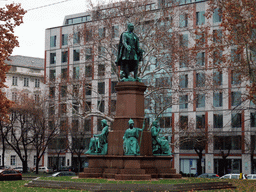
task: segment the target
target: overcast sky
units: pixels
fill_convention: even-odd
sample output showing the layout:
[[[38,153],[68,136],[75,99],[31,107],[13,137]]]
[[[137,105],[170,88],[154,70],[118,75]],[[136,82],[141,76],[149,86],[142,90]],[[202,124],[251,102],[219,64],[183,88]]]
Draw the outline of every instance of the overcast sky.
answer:
[[[18,55],[35,57],[44,58],[45,29],[62,25],[65,15],[69,15],[86,11],[90,7],[87,0],[0,0],[0,7],[4,7],[5,4],[16,3],[20,3],[23,8],[28,11],[24,17],[24,23],[20,26],[15,29],[15,34],[18,38],[20,45],[20,47],[14,49],[13,55]],[[99,1],[94,0],[95,3]]]

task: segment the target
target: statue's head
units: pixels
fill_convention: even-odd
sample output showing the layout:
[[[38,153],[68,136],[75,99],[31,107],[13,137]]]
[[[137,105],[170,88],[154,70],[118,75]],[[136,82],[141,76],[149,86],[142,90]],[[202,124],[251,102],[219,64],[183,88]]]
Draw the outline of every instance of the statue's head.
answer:
[[[133,127],[134,123],[134,122],[131,118],[128,122],[130,127]]]
[[[133,32],[134,28],[134,25],[132,23],[128,23],[127,28],[129,32]]]
[[[154,121],[153,121],[152,125],[155,126],[159,125],[158,124],[158,121],[156,120]]]
[[[101,120],[102,126],[107,125],[107,121],[108,120],[105,119]]]

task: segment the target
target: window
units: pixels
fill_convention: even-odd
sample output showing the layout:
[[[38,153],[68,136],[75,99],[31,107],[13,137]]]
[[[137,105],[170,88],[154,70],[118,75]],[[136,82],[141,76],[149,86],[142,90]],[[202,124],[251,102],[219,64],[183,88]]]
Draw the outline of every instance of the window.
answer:
[[[50,87],[49,90],[49,98],[54,98],[55,96],[55,87]]]
[[[92,40],[92,30],[86,30],[85,39],[86,43],[87,42]]]
[[[111,100],[111,103],[110,110],[112,113],[116,111],[116,100]]]
[[[67,68],[62,68],[61,71],[61,77],[63,80],[67,79],[67,74],[68,76],[67,72]]]
[[[84,131],[87,131],[85,132],[91,131],[91,119],[85,119],[84,122]]]
[[[16,155],[11,155],[10,164],[11,165],[13,166],[16,165]]]
[[[40,95],[39,94],[35,94],[34,97],[35,103],[39,104],[40,99]]]
[[[79,66],[75,66],[77,67],[73,67],[73,79],[79,79],[79,70],[80,70]]]
[[[56,71],[54,70],[50,70],[50,81],[55,81]]]
[[[18,79],[18,77],[17,76],[13,76],[12,80],[12,84],[13,86],[17,86],[18,84],[17,85]]]
[[[85,77],[92,77],[92,66],[90,65],[86,66],[85,67]]]
[[[85,48],[85,59],[88,60],[92,59],[92,48]]]
[[[213,106],[216,107],[222,107],[223,103],[222,104],[223,96],[222,92],[214,92],[213,95]]]
[[[73,51],[73,61],[79,61],[80,59],[80,50],[78,49],[74,50]]]
[[[12,101],[16,102],[17,100],[17,92],[12,92]]]
[[[112,81],[111,84],[111,93],[116,93],[115,86],[116,86],[118,82],[116,81]]]
[[[180,128],[183,129],[187,129],[188,125],[188,115],[180,115]]]
[[[219,30],[213,30],[213,42],[217,43],[221,43],[222,41],[222,30],[218,29]]]
[[[215,51],[213,54],[213,63],[214,65],[218,65],[222,63],[222,59],[221,61],[222,57],[222,51]]]
[[[91,85],[85,85],[86,96],[87,95],[91,95]]]
[[[188,58],[189,58],[187,54],[186,53],[182,53],[182,55],[180,55],[179,60],[179,62],[180,68],[184,68],[188,67],[189,62]]]
[[[171,82],[170,78],[166,77],[162,77],[160,78],[156,78],[156,87],[171,87]]]
[[[205,64],[205,52],[199,52],[201,53],[197,53],[196,59],[197,65],[204,66]]]
[[[242,117],[241,113],[238,113],[232,112],[231,117],[231,124],[232,128],[237,128],[241,127],[242,123]]]
[[[251,112],[250,117],[251,127],[256,127],[256,112],[252,113]]]
[[[34,156],[33,161],[33,165],[36,166],[37,156]]]
[[[72,105],[72,114],[79,114],[79,103],[77,102],[73,102]]]
[[[203,73],[197,73],[196,76],[196,87],[204,87],[205,85],[205,74]]]
[[[56,53],[50,53],[50,64],[56,64]]]
[[[213,114],[213,124],[214,128],[223,128],[223,114]]]
[[[205,128],[205,114],[197,114],[196,117],[196,128],[198,129]]]
[[[222,85],[222,72],[216,71],[214,71],[213,74],[213,84],[214,86],[218,86]]]
[[[241,136],[214,136],[214,150],[241,150]]]
[[[98,67],[98,76],[104,76],[105,74],[105,65],[103,64],[99,64]]]
[[[240,62],[241,60],[241,55],[238,49],[236,48],[232,48],[231,51],[231,61],[234,62]]]
[[[183,28],[183,27],[187,27],[188,25],[188,14],[181,14],[179,20],[179,26]]]
[[[160,129],[161,128],[171,128],[172,126],[172,118],[170,117],[160,117],[159,122]]]
[[[183,95],[179,97],[179,108],[182,109],[187,109],[188,107],[188,95]]]
[[[233,106],[237,106],[241,104],[241,92],[231,92],[231,105]]]
[[[112,26],[112,38],[116,38],[119,37],[119,26]]]
[[[63,104],[60,104],[60,114],[62,115],[66,114],[67,110],[67,105],[65,103],[61,103]]]
[[[98,58],[104,58],[105,54],[105,48],[102,46],[98,46]]]
[[[75,32],[73,36],[73,44],[79,44],[80,42],[80,32]]]
[[[55,36],[51,36],[50,39],[50,47],[56,47],[56,37],[57,39],[56,34]]]
[[[179,36],[180,46],[183,47],[188,48],[188,34],[182,34]]]
[[[61,86],[61,97],[66,97],[67,95],[67,86],[65,85],[66,86]]]
[[[85,111],[91,111],[91,102],[87,101],[85,104]]]
[[[98,101],[98,105],[99,109],[100,112],[104,113],[104,109],[105,105],[104,104],[104,100],[100,101]]]
[[[213,17],[213,23],[221,22],[221,16],[220,9],[218,8],[214,10]]]
[[[76,98],[79,97],[79,85],[73,85],[73,90],[72,94],[73,98],[76,97]]]
[[[68,44],[68,34],[62,34],[62,46],[64,46]]]
[[[196,108],[204,108],[205,106],[205,94],[197,94],[196,97]]]
[[[98,85],[98,93],[101,94],[105,94],[105,82],[99,82]]]
[[[29,87],[29,78],[28,77],[24,77],[24,87]]]
[[[35,79],[35,87],[38,88],[40,87],[40,79]]]
[[[55,107],[50,104],[49,109],[49,116],[54,116],[55,114]]]
[[[231,72],[231,84],[233,85],[237,85],[241,83],[241,79],[240,81],[241,76],[240,78],[241,74],[237,72],[236,73],[233,69]]]
[[[62,63],[66,63],[68,60],[68,51],[63,51],[62,54],[61,61]]]
[[[199,11],[201,12],[196,12],[196,25],[201,25],[205,24],[205,18],[204,13],[205,15],[205,11]]]
[[[99,38],[102,39],[100,38],[105,38],[105,33],[106,35],[105,31],[106,31],[105,27],[101,28],[99,28]]]
[[[179,79],[180,83],[179,81],[180,87],[181,88],[187,88],[188,86],[188,74],[185,74],[181,75],[180,73]]]

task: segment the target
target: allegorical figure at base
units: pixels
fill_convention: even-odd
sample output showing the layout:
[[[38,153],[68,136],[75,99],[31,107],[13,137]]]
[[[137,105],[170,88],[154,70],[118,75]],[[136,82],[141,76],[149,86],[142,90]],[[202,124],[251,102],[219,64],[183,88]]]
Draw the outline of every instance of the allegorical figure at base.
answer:
[[[101,133],[99,134],[93,135],[93,138],[90,139],[89,150],[84,154],[96,154],[103,155],[107,154],[108,142],[108,138],[109,128],[107,122],[108,121],[104,119],[102,120],[101,121],[101,125],[103,128]]]
[[[152,124],[151,132],[152,140],[152,153],[155,155],[171,155],[170,149],[169,142],[165,137],[160,137],[159,134],[161,129],[158,126],[158,122],[156,119]]]
[[[143,132],[145,126],[145,122],[144,121],[143,128],[135,128],[134,126],[134,122],[131,118],[128,122],[129,123],[129,127],[125,132],[124,136],[123,137],[123,144],[124,154],[127,155],[139,155],[140,153],[140,147],[138,139],[139,139],[139,132]]]
[[[127,27],[127,31],[123,32],[120,37],[120,42],[119,42],[117,58],[116,62],[117,66],[121,66],[121,70],[120,74],[121,78],[121,81],[133,81],[133,80],[137,81],[139,80],[137,75],[138,71],[138,67],[139,61],[142,61],[143,50],[139,47],[139,39],[137,35],[133,32],[134,30],[134,25],[130,22]],[[129,77],[130,72],[134,71],[134,80]]]

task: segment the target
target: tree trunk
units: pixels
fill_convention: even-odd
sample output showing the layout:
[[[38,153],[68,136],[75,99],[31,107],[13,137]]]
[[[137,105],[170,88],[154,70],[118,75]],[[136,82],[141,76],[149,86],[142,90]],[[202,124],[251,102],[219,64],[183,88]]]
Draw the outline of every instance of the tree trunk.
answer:
[[[23,173],[27,173],[28,168],[27,164],[27,160],[25,158],[24,162],[22,159],[23,172]]]
[[[5,166],[5,151],[6,149],[5,144],[5,140],[2,132],[2,159],[1,163],[2,161],[2,166]]]

